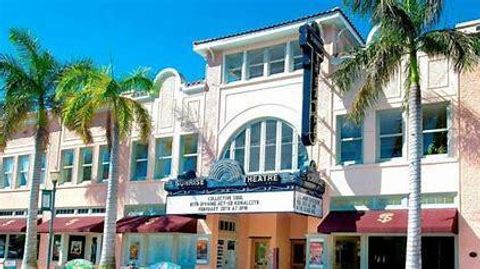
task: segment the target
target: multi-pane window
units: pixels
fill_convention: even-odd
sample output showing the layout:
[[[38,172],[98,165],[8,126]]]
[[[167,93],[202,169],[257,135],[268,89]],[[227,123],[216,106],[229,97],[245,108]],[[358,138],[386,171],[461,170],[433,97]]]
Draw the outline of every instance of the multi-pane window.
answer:
[[[302,69],[302,57],[303,57],[298,40],[288,43],[291,47],[287,53],[287,43],[280,44],[269,47],[251,50],[232,54],[225,56],[224,78],[224,82],[228,83],[245,79],[251,79],[276,74]],[[290,61],[286,69],[287,56]]]
[[[29,178],[30,164],[30,156],[28,155],[18,156],[18,169],[17,167],[18,173],[17,186],[22,187],[27,186]]]
[[[109,179],[110,159],[110,152],[108,148],[108,146],[101,146],[99,155],[98,180],[99,182],[103,182]]]
[[[298,70],[303,68],[303,64],[302,61],[303,55],[298,41],[294,41],[290,43],[291,51],[291,61],[292,67],[291,67],[293,71]]]
[[[259,50],[255,50],[249,51],[247,53],[247,61],[248,79],[250,79],[263,76],[264,66],[264,53],[265,49],[257,49]]]
[[[198,148],[198,134],[190,134],[181,136],[180,149],[180,175],[188,171],[196,171],[197,166]]]
[[[46,153],[42,153],[41,156],[41,169],[40,180],[40,184],[45,184],[46,176],[47,161],[47,157]]]
[[[402,157],[403,141],[403,129],[402,110],[397,109],[391,110],[379,111],[377,115],[378,127],[378,136],[379,148],[378,152],[380,160],[386,160],[399,157]]]
[[[268,52],[268,65],[269,75],[280,73],[283,73],[285,70],[285,64],[286,48],[286,44],[283,44],[271,47],[267,50]]]
[[[339,140],[338,145],[338,152],[337,150],[338,162],[341,164],[354,164],[362,162],[362,155],[363,151],[362,146],[362,125],[349,121],[345,115],[337,117],[337,126]]]
[[[89,181],[91,181],[92,177],[93,157],[93,152],[92,148],[82,148],[80,151],[80,161],[79,166],[80,164],[79,173],[79,178],[80,182]]]
[[[265,164],[264,162],[265,171],[273,171],[275,170],[276,162],[276,154],[277,134],[276,136],[277,128],[277,121],[273,120],[267,120],[266,123],[266,129],[265,152]]]
[[[0,187],[5,188],[11,188],[12,186],[13,179],[14,159],[13,157],[5,157],[7,158],[3,158],[2,171],[2,181]]]
[[[443,104],[425,105],[423,108],[423,151],[424,155],[447,154],[448,150],[448,134],[449,130],[448,125],[448,104],[442,103]]]
[[[236,138],[234,141],[233,151],[234,155],[234,159],[239,162],[242,166],[244,166],[245,154],[245,148],[246,150],[245,141],[245,131],[242,131]]]
[[[250,128],[250,141],[249,146],[250,144],[249,153],[249,171],[252,172],[258,172],[260,168],[260,159],[261,137],[261,122],[257,122],[257,123],[252,124]]]
[[[243,56],[243,52],[225,56],[225,78],[224,78],[227,83],[241,80],[242,78],[242,72]]]
[[[265,121],[256,122],[247,126],[235,135],[226,146],[222,157],[237,160],[247,173],[255,173],[269,171],[289,171],[297,169],[306,164],[308,159],[306,149],[290,125],[276,120],[263,120]]]
[[[75,159],[74,155],[74,151],[73,149],[69,149],[67,150],[63,150],[62,153],[62,159],[61,178],[62,178],[61,182],[65,183],[66,182],[72,182],[73,176],[74,159]]]
[[[156,153],[155,174],[155,178],[158,179],[164,178],[171,175],[172,165],[172,147],[173,137],[166,137],[157,139],[156,148]]]
[[[136,181],[141,180],[145,180],[147,176],[148,162],[148,144],[144,144],[139,142],[136,142],[135,144],[134,142],[133,155],[132,180]]]

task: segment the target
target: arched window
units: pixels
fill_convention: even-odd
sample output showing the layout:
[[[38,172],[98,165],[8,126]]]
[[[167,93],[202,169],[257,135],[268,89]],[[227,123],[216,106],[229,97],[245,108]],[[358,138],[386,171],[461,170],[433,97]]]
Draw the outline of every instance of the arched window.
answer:
[[[227,144],[221,156],[224,158],[229,158],[238,161],[243,167],[246,173],[289,171],[293,171],[297,170],[305,164],[308,160],[307,152],[305,146],[301,143],[300,138],[293,128],[288,124],[279,120],[269,119],[252,123],[241,129]]]

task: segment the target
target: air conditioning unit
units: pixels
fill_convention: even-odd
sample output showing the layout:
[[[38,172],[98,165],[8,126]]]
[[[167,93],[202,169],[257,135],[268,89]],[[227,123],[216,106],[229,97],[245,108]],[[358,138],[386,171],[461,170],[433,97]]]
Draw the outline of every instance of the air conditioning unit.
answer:
[[[477,20],[469,21],[457,24],[456,27],[459,31],[462,31],[466,33],[475,33],[480,32],[480,19]]]

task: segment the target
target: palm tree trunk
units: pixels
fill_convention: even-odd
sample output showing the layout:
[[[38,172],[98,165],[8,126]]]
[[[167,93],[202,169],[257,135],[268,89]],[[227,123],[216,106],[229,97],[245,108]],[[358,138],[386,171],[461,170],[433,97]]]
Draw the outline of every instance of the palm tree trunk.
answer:
[[[120,138],[118,124],[114,120],[112,130],[111,153],[110,151],[111,160],[109,170],[109,177],[107,190],[106,211],[104,227],[104,233],[102,245],[100,264],[100,268],[113,269],[115,268],[115,248],[116,230],[117,208],[117,202],[118,182],[119,178],[118,173],[119,156]]]
[[[22,269],[37,269],[37,246],[38,242],[37,237],[38,204],[41,172],[41,162],[43,151],[44,139],[42,133],[38,132],[35,138],[35,148],[33,164],[33,176],[29,183],[30,191],[27,222],[25,246],[24,247],[25,250],[22,263]]]
[[[418,67],[416,53],[413,54],[410,59],[412,65],[411,72],[412,85],[409,90],[408,103],[408,139],[409,185],[408,208],[408,226],[407,237],[406,260],[406,269],[421,269],[421,168],[422,146],[422,121],[421,92],[418,74]]]

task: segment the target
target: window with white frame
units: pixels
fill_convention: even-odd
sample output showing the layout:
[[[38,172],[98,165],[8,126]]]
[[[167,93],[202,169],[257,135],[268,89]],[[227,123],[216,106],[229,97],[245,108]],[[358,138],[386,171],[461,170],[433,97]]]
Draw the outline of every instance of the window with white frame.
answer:
[[[62,150],[62,157],[61,178],[61,182],[64,183],[68,182],[72,182],[73,176],[74,158],[75,160],[74,154],[74,150],[72,149]]]
[[[28,155],[23,155],[18,157],[18,169],[17,167],[18,173],[17,184],[15,184],[19,187],[23,187],[27,186],[29,180],[30,162],[30,156]]]
[[[342,115],[337,117],[337,131],[338,137],[337,152],[338,164],[355,164],[362,163],[363,146],[362,144],[363,140],[362,133],[362,124],[357,124],[349,120],[346,115]]]
[[[272,119],[267,119],[247,125],[236,134],[225,147],[222,157],[237,160],[244,169],[246,173],[254,173],[274,171],[288,171],[297,170],[308,162],[308,158],[306,148],[301,142],[299,137],[291,126],[284,122]]]
[[[41,167],[40,180],[40,184],[45,184],[46,177],[47,163],[47,156],[45,152],[41,154]]]
[[[165,137],[163,138],[158,138],[156,144],[156,152],[155,175],[155,179],[161,179],[167,177],[171,175],[172,165],[172,147],[173,137]]]
[[[148,164],[148,144],[145,144],[140,142],[136,142],[132,144],[134,145],[133,149],[133,158],[132,171],[132,175],[131,179],[134,181],[138,181],[145,180],[147,176]]]
[[[391,110],[377,111],[377,130],[378,140],[379,146],[377,151],[379,160],[388,160],[394,158],[402,157],[403,149],[403,128],[402,109],[393,109]]]
[[[247,78],[250,79],[263,76],[264,72],[264,55],[265,49],[261,48],[263,49],[252,50],[247,52]]]
[[[224,71],[224,82],[227,83],[238,81],[245,79],[250,79],[277,74],[283,73],[287,71],[289,72],[302,69],[302,57],[303,57],[298,40],[290,42],[262,48],[236,53],[225,56]],[[289,59],[289,66],[286,66],[287,58]],[[287,52],[287,43],[290,48]]]
[[[296,41],[292,41],[290,44],[291,56],[291,69],[292,71],[299,70],[303,68],[303,56],[302,51],[300,47],[299,42],[297,39]]]
[[[198,145],[198,134],[189,134],[181,136],[180,147],[180,175],[188,171],[197,171]]]
[[[243,53],[244,52],[242,52],[234,54],[225,56],[225,75],[224,80],[228,83],[241,80],[242,78]]]
[[[268,54],[268,69],[269,75],[281,73],[283,73],[285,70],[286,47],[286,44],[282,44],[268,48],[267,52]]]
[[[104,146],[100,146],[99,157],[98,176],[98,180],[99,182],[103,182],[109,179],[110,161],[110,153],[109,149],[107,145],[102,145]]]
[[[4,157],[2,163],[2,178],[0,187],[3,188],[11,188],[12,186],[13,181],[14,161],[14,157]]]
[[[431,104],[422,106],[423,114],[423,155],[429,155],[448,154],[448,135],[449,131],[448,114],[448,103],[441,103],[437,104]]]
[[[79,180],[80,182],[91,181],[92,177],[93,159],[93,149],[91,148],[82,148],[80,151],[79,173]]]

